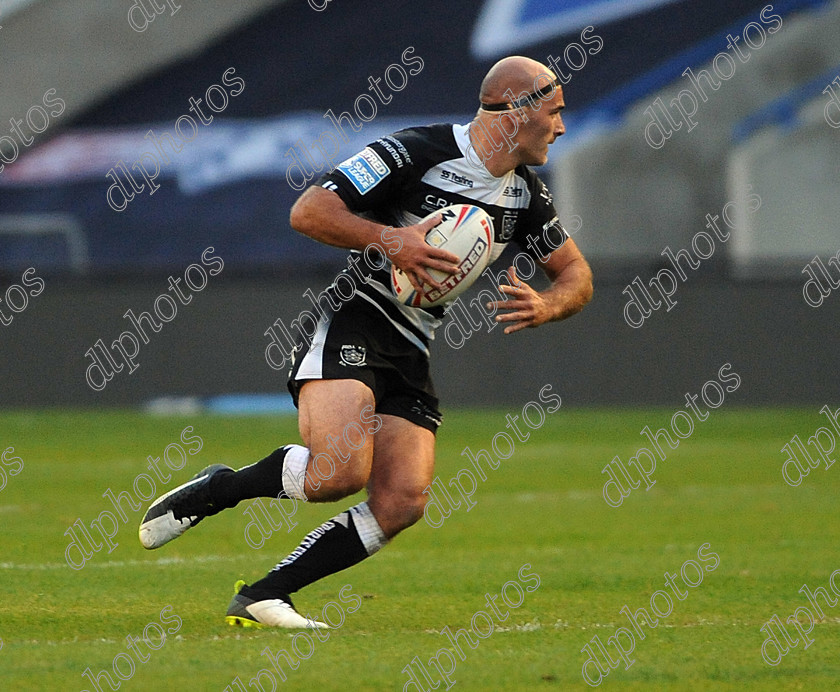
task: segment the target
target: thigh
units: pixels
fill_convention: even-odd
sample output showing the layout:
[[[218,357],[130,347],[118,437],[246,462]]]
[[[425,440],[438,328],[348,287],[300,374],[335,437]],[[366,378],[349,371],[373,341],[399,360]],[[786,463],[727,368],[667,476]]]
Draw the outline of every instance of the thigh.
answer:
[[[369,506],[388,539],[422,517],[426,496],[422,493],[433,480],[434,468],[435,434],[428,429],[401,417],[382,414],[381,419],[382,425],[375,435],[371,474],[368,482]]]
[[[299,397],[299,430],[305,446],[310,450],[306,488],[307,498],[315,501],[333,499],[359,490],[364,487],[370,475],[373,457],[374,441],[378,421],[374,414],[375,401],[373,391],[362,382],[352,379],[336,380],[313,380],[303,383]]]

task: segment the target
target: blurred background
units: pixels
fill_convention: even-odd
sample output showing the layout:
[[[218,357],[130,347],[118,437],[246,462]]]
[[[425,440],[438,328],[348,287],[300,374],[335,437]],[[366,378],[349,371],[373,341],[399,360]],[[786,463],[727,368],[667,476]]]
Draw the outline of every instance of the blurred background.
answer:
[[[539,172],[554,194],[558,212],[594,269],[596,293],[584,312],[562,323],[507,337],[496,331],[477,331],[456,351],[440,335],[434,351],[434,373],[443,405],[505,405],[533,398],[546,382],[563,396],[564,405],[682,404],[684,392],[696,392],[728,361],[744,382],[732,401],[742,405],[825,404],[840,390],[840,369],[836,366],[840,287],[840,2],[750,0],[243,1],[240,2],[12,0],[0,7],[0,308],[11,322],[0,327],[0,406],[277,406],[277,400],[253,398],[285,392],[285,371],[272,370],[265,361],[266,331],[279,318],[286,324],[312,305],[303,295],[309,287],[317,294],[345,266],[344,253],[298,235],[289,227],[288,214],[301,179],[291,164],[308,164],[316,175],[327,159],[314,146],[323,132],[336,132],[327,113],[368,117],[370,100],[378,108],[356,133],[345,125],[335,162],[353,155],[368,142],[407,125],[469,121],[477,108],[478,83],[498,58],[520,53],[544,62],[557,59],[569,78],[565,86],[567,134],[552,147],[549,161]],[[87,352],[100,339],[107,345],[131,326],[123,313],[150,311],[172,277],[181,277],[209,246],[225,262],[190,303],[140,347],[136,372],[118,372],[101,392],[86,384]],[[663,253],[685,249],[699,264],[682,263],[670,310],[664,304],[634,328],[624,320],[635,278],[644,286],[663,269],[677,270]],[[161,164],[155,193],[133,192],[120,163],[129,168],[148,151]],[[380,83],[386,99],[359,100],[392,64],[421,69],[398,90]],[[803,268],[819,256],[830,274],[820,277],[820,307],[805,303]],[[40,294],[29,288],[24,309],[5,310],[11,285],[25,286],[26,269],[45,282]],[[712,234],[707,215],[720,217],[721,235]],[[162,135],[183,135],[178,151]],[[707,232],[713,240],[712,253],[697,233]],[[12,290],[11,305],[21,307],[21,291]]]

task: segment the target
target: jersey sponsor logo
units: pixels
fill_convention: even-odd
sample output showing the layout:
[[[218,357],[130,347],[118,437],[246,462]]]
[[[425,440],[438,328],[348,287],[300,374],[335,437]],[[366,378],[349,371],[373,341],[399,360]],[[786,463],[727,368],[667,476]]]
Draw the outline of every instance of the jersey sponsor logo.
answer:
[[[407,150],[403,144],[396,138],[392,136],[383,138],[393,143],[404,159],[407,163],[412,164],[413,162]]]
[[[432,194],[430,194],[425,197],[424,203],[421,205],[421,209],[431,212],[450,205],[450,202],[443,198]]]
[[[524,196],[524,192],[523,188],[511,186],[506,186],[501,195],[505,196],[517,198]]]
[[[474,188],[474,181],[466,177],[445,169],[442,169],[440,175],[442,179],[451,181],[455,184],[471,188]]]
[[[376,141],[384,148],[385,148],[394,160],[398,168],[402,168],[404,166],[404,162],[402,157],[393,146],[389,143],[388,138],[383,138]]]
[[[671,4],[678,0],[486,0],[475,26],[471,40],[471,51],[476,58],[486,59],[517,52],[524,47],[576,32],[589,25],[598,26]]]
[[[342,172],[359,192],[363,195],[373,188],[388,175],[389,169],[376,152],[369,147],[365,147],[361,152],[340,164],[336,169]]]
[[[366,348],[361,346],[351,345],[346,344],[341,346],[340,353],[340,364],[343,366],[350,366],[357,367],[366,365]]]

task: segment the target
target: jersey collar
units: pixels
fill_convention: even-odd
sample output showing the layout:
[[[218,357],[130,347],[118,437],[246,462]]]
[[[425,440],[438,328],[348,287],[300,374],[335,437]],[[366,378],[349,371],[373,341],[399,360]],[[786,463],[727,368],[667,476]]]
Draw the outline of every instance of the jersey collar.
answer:
[[[464,157],[470,165],[472,170],[476,171],[478,174],[489,181],[495,181],[502,180],[516,171],[509,171],[500,177],[496,177],[489,171],[481,160],[471,142],[469,136],[470,123],[466,124],[453,124],[453,133],[456,143]]]

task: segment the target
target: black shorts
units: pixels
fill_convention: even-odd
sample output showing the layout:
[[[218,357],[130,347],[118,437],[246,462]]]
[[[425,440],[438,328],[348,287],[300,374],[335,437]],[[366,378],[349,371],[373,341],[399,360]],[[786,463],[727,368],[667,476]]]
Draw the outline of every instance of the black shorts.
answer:
[[[442,415],[438,409],[439,404],[430,375],[428,355],[399,333],[385,316],[362,298],[357,297],[342,304],[339,310],[327,313],[320,319],[310,344],[301,339],[293,355],[293,363],[289,376],[288,386],[296,407],[301,386],[308,380],[351,379],[363,382],[374,392],[376,413],[401,417],[435,433],[442,421]]]

